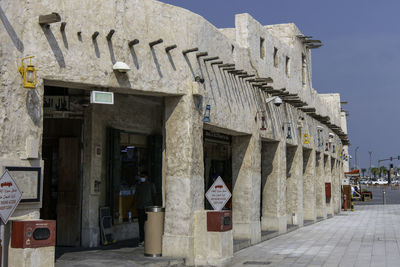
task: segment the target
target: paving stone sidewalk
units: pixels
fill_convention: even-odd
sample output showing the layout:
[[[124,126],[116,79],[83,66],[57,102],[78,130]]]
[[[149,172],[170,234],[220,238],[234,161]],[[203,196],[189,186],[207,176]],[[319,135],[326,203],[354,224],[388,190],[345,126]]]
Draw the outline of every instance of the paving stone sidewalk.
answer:
[[[231,266],[261,266],[265,267],[276,266],[282,267],[287,266],[324,266],[328,267],[335,266],[342,266],[346,267],[355,266],[391,266],[400,266],[400,205],[374,205],[372,206],[356,206],[356,210],[344,212],[332,218],[300,229],[237,252],[232,260]]]

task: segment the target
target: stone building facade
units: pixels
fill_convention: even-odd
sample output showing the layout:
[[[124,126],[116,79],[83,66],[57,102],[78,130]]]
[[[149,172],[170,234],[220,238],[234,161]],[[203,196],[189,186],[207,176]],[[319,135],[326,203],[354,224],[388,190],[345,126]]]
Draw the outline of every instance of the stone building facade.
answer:
[[[140,172],[147,171],[157,190],[157,203],[165,207],[163,255],[185,258],[188,265],[220,264],[229,260],[236,248],[257,243],[274,233],[284,233],[293,228],[340,213],[341,201],[340,185],[345,168],[348,141],[346,119],[342,113],[339,94],[318,94],[312,86],[311,50],[319,44],[303,35],[293,23],[263,26],[248,14],[235,15],[235,28],[218,29],[200,16],[186,10],[152,0],[50,1],[22,1],[2,0],[0,4],[1,30],[0,59],[1,102],[0,117],[0,167],[3,171],[7,166],[29,166],[42,167],[41,201],[20,204],[13,218],[52,218],[57,220],[58,245],[93,247],[100,244],[99,207],[111,207],[114,235],[117,240],[138,237],[137,224],[127,222],[127,211],[132,207],[132,188]],[[217,172],[233,192],[229,208],[233,214],[233,230],[224,232],[207,232],[207,213],[210,207],[204,195]],[[25,56],[35,56],[31,60],[37,71],[36,89],[24,89],[18,67]],[[89,104],[90,93],[94,91],[114,92],[114,105]],[[39,17],[57,12],[59,20],[39,25]],[[115,62],[124,62],[132,69],[125,73],[112,70]],[[331,185],[332,197],[326,198],[326,184]],[[278,106],[272,98],[277,96],[284,102]]]

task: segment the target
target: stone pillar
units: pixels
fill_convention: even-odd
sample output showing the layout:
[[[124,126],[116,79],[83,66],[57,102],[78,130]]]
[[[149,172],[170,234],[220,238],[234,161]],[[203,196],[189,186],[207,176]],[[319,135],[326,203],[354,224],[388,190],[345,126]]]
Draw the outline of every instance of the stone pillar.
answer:
[[[261,163],[260,160],[261,144],[258,138],[251,136],[236,136],[232,138],[232,158],[233,194],[232,198],[233,218],[233,237],[236,239],[250,239],[252,244],[257,243],[261,241],[260,212]]]
[[[317,216],[316,211],[316,197],[315,186],[316,182],[315,171],[315,150],[303,149],[303,200],[304,220],[310,220],[315,221]]]
[[[316,189],[316,201],[317,217],[318,217],[326,219],[327,217],[326,202],[325,188],[324,169],[324,156],[322,153],[318,152],[316,155],[316,186],[315,191]]]
[[[291,224],[296,225],[303,226],[303,193],[302,160],[302,146],[286,146],[286,165],[287,169],[286,190],[286,202],[287,224]]]
[[[196,108],[193,96],[191,94],[180,97],[165,97],[165,157],[164,161],[165,165],[165,215],[163,245],[163,256],[178,257],[185,257],[188,264],[194,264],[194,216],[195,212],[204,209],[204,184],[202,127],[201,114]]]
[[[97,120],[94,115],[95,106],[91,106],[84,114],[84,118],[83,129],[84,133],[83,150],[83,166],[86,166],[83,170],[82,192],[82,227],[81,242],[83,247],[97,247],[100,241],[99,217],[98,213],[99,209],[99,196],[96,194],[92,194],[92,181],[95,179],[101,180],[102,162],[102,157],[105,157],[106,151],[105,147],[101,150],[104,155],[96,156],[95,149],[95,142],[101,142],[103,138],[104,129],[101,129],[100,124],[93,123]]]
[[[336,159],[332,158],[331,159],[332,181],[332,201],[334,212],[334,214],[338,214],[340,211],[340,204],[341,192],[338,166],[338,162]]]
[[[281,233],[287,232],[286,205],[286,170],[285,153],[286,147],[284,142],[263,142],[262,149],[262,178],[263,182],[262,195],[262,210],[261,227],[262,231],[278,231]]]
[[[333,192],[332,193],[333,188],[332,179],[331,164],[331,160],[330,156],[326,155],[324,155],[324,170],[325,182],[327,182],[331,183],[331,189],[332,195],[333,197]],[[332,216],[334,215],[333,210],[333,198],[332,196],[328,203],[326,203],[327,214]]]

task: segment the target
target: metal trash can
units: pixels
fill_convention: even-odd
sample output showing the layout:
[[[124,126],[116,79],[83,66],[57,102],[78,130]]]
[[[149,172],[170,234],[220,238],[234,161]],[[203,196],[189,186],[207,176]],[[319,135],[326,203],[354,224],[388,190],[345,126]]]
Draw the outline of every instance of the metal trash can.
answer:
[[[144,255],[148,257],[162,257],[162,238],[164,227],[164,214],[165,208],[158,206],[152,206],[147,208],[146,206],[145,211],[147,215],[147,219],[145,223],[145,234],[144,251]]]

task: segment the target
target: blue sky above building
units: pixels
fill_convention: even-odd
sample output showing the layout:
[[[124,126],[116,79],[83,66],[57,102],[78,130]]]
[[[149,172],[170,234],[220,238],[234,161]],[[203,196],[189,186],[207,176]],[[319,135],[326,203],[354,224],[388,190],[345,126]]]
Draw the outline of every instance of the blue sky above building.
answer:
[[[398,83],[400,76],[400,18],[399,14],[400,2],[395,0],[381,1],[362,0],[346,1],[342,0],[334,1],[307,0],[303,1],[287,0],[270,0],[266,1],[256,0],[204,0],[200,1],[182,0],[161,0],[167,3],[188,9],[202,16],[217,27],[222,28],[234,27],[234,14],[248,13],[264,25],[294,22],[304,34],[322,40],[324,47],[312,50],[313,86],[319,93],[327,93],[336,92],[341,94],[342,101],[348,102],[343,108],[349,111],[348,124],[349,136],[351,144],[350,153],[353,157],[351,161],[351,167],[355,164],[354,150],[358,145],[358,166],[369,168],[369,151],[373,151],[371,164],[377,166],[377,160],[393,156],[397,156],[393,164],[400,167],[400,161],[396,160],[400,152],[400,143],[399,138],[400,128],[399,111],[400,89]]]

